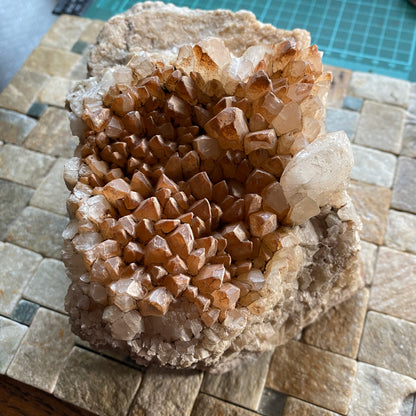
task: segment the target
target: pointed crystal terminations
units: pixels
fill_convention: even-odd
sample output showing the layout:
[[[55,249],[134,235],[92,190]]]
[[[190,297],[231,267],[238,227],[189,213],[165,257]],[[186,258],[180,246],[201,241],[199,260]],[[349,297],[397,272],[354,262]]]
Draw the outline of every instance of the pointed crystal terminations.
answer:
[[[147,1],[108,22],[92,50],[88,65],[94,76],[77,84],[68,97],[71,125],[81,139],[74,158],[69,161],[65,177],[71,193],[67,201],[71,220],[64,234],[64,260],[72,283],[65,301],[74,332],[98,347],[112,348],[127,353],[139,364],[226,371],[245,357],[286,342],[321,313],[350,296],[362,283],[358,253],[360,224],[346,191],[352,164],[351,146],[343,131],[326,135],[324,127],[325,107],[331,76],[322,70],[321,55],[316,46],[310,46],[309,33],[299,30],[289,32],[261,24],[250,12],[206,11],[193,10]],[[182,21],[188,31],[174,31]]]

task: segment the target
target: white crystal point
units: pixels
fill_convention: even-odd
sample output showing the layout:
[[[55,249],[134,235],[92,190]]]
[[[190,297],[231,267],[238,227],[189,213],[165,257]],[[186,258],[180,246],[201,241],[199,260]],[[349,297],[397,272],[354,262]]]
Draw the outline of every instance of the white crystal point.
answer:
[[[329,203],[334,194],[346,189],[353,165],[353,156],[350,142],[344,131],[338,131],[318,138],[292,159],[288,164],[282,175],[280,182],[285,196],[292,209],[288,216],[288,221],[297,224],[303,223],[316,214],[316,209]],[[300,206],[312,208],[302,210]]]

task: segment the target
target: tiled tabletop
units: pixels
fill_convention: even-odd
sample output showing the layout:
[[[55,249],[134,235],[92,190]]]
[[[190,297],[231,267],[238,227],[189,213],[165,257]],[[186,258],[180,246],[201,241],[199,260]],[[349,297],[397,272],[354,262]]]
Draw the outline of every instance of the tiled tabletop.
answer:
[[[416,84],[381,76],[332,68],[334,79],[327,112],[327,131],[344,129],[351,139],[356,163],[353,170],[350,191],[363,222],[362,246],[367,286],[345,303],[334,308],[291,342],[229,373],[218,375],[139,368],[124,357],[97,352],[71,333],[62,302],[69,284],[60,257],[61,233],[67,222],[65,203],[68,194],[62,178],[63,163],[71,156],[77,141],[71,134],[64,105],[65,92],[76,80],[85,77],[88,48],[95,38],[103,22],[62,15],[0,96],[0,372],[100,415],[116,416],[161,415],[204,415],[323,416],[346,415],[415,416],[414,397],[416,386]]]

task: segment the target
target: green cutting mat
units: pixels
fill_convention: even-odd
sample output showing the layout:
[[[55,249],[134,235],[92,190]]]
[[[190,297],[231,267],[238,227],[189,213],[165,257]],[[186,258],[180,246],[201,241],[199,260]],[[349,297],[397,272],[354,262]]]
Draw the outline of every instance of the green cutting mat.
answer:
[[[234,10],[246,9],[252,11],[259,20],[285,29],[304,28],[310,31],[313,40],[324,53],[324,62],[327,64],[351,69],[378,73],[394,77],[416,81],[416,9],[404,0],[267,0],[259,2],[244,0],[232,1],[228,0],[215,1],[211,0],[175,0],[171,2],[179,6],[187,6],[191,8],[209,9],[222,8]],[[104,20],[129,8],[138,1],[130,0],[95,0],[84,16]]]

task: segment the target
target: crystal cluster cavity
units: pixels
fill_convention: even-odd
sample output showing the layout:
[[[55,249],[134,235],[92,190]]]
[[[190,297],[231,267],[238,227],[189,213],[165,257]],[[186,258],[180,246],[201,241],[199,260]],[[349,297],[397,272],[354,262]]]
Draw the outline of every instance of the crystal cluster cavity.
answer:
[[[359,222],[346,190],[353,161],[349,141],[343,131],[326,135],[324,125],[326,98],[332,77],[322,69],[321,54],[315,45],[310,46],[307,31],[284,31],[259,23],[250,12],[196,11],[156,2],[145,2],[108,21],[91,53],[89,64],[92,77],[79,83],[67,97],[72,128],[81,140],[74,157],[66,164],[65,179],[71,193],[67,203],[71,219],[64,233],[64,260],[72,283],[65,301],[74,332],[98,348],[111,348],[128,354],[140,364],[225,371],[239,362],[286,341],[330,307],[349,297],[363,284],[359,259]],[[191,28],[182,32],[181,22]],[[162,21],[166,30],[157,31]]]

